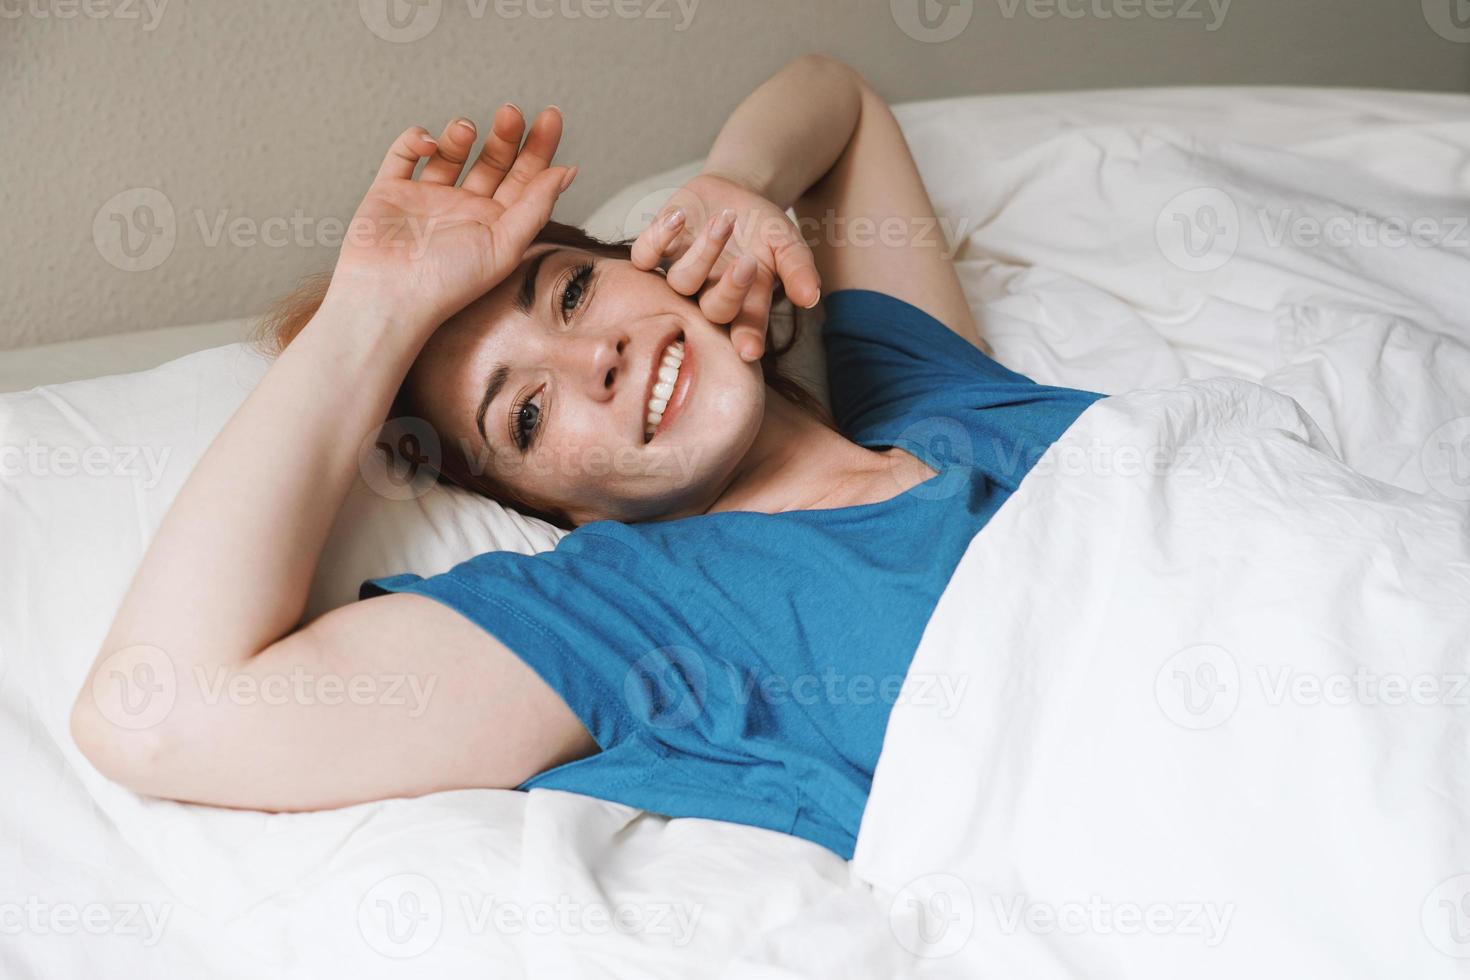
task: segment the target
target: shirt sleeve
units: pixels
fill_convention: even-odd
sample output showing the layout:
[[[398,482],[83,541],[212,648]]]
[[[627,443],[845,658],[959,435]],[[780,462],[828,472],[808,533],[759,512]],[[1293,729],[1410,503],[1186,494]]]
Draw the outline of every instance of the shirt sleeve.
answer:
[[[1034,386],[1033,380],[1006,368],[923,310],[885,293],[863,289],[843,289],[828,296],[825,301],[826,317],[823,328],[830,393],[835,421],[844,432],[855,438],[891,427],[893,422],[922,413],[936,394],[981,382],[988,387]]]
[[[579,529],[563,538],[555,550],[529,555],[500,551],[481,554],[429,578],[410,573],[366,580],[359,589],[360,600],[392,592],[424,595],[450,607],[495,637],[529,666],[562,698],[603,750],[638,739],[648,720],[635,717],[641,703],[628,697],[628,678],[651,653],[667,645],[670,632],[686,636],[672,603],[661,601],[655,592],[628,586],[641,580],[634,550],[615,538]]]

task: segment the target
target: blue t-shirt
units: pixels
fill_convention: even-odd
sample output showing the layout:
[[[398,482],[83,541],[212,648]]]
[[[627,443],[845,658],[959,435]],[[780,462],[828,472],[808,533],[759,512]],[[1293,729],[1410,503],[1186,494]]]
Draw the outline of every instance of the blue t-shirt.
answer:
[[[927,621],[972,537],[1002,505],[1048,446],[1100,395],[1038,384],[1005,368],[923,311],[894,297],[868,290],[842,290],[826,298],[825,344],[835,420],[848,437],[867,447],[903,447],[936,471],[935,476],[886,501],[843,508],[782,513],[722,512],[641,525],[601,521],[579,527],[541,555],[487,552],[428,579],[407,573],[363,583],[362,598],[390,591],[424,594],[446,604],[488,631],[531,666],[583,722],[602,751],[538,774],[522,785],[572,791],[672,816],[720,819],[777,830],[815,841],[850,858],[890,714]]]

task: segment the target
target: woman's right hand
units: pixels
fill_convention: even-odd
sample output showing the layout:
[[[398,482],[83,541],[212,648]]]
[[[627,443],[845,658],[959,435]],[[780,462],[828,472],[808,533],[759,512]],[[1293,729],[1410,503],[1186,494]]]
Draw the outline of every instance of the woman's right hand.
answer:
[[[463,118],[450,123],[436,142],[421,126],[408,129],[396,139],[347,229],[327,299],[352,305],[371,302],[376,311],[427,335],[450,317],[502,281],[515,268],[536,235],[549,220],[557,197],[570,185],[577,168],[550,167],[562,134],[560,111],[549,106],[538,116],[523,147],[524,118],[509,102],[498,110],[483,149],[455,187],[477,136],[472,122]],[[430,157],[418,179],[412,177],[419,159]]]

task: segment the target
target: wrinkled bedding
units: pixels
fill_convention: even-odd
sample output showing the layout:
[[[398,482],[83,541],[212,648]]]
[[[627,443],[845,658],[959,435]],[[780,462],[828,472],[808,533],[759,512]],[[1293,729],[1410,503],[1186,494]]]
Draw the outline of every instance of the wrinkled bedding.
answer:
[[[0,800],[0,974],[8,976],[780,976],[1172,976],[1449,974],[1469,951],[1465,708],[1447,702],[1466,663],[1466,502],[1470,497],[1470,268],[1459,222],[1470,196],[1470,100],[1454,95],[1277,89],[1185,89],[946,99],[896,109],[953,244],[962,282],[1000,361],[1040,381],[1107,392],[975,541],[925,635],[913,673],[964,675],[964,695],[943,705],[918,697],[896,707],[855,859],[848,865],[813,844],[752,828],[662,817],[565,793],[472,791],[297,815],[237,813],[139,799],[101,780],[69,743],[65,710],[165,502],[123,474],[106,510],[60,510],[70,491],[21,500],[0,480],[6,540],[80,542],[0,558],[0,759],[10,783]],[[94,439],[123,439],[152,413],[188,412],[209,392],[244,395],[237,358],[197,355],[199,376],[166,400],[123,401]],[[594,230],[620,229],[686,166],[632,186],[592,217]],[[1420,684],[1428,703],[1385,704],[1355,693],[1358,672]],[[201,450],[228,412],[179,420],[178,459]],[[0,444],[25,445],[26,417],[1,396]],[[1369,239],[1385,220],[1420,221],[1418,239],[1396,246]],[[85,400],[83,388],[43,389],[45,409],[61,418]],[[108,600],[76,605],[76,589]]]

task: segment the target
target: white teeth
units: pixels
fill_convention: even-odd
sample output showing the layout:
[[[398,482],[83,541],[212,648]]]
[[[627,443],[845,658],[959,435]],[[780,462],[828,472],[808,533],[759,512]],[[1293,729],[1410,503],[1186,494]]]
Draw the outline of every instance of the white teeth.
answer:
[[[677,379],[684,354],[683,341],[674,341],[666,350],[661,358],[657,372],[657,380],[652,390],[645,419],[645,441],[651,438],[654,431],[660,423]]]

